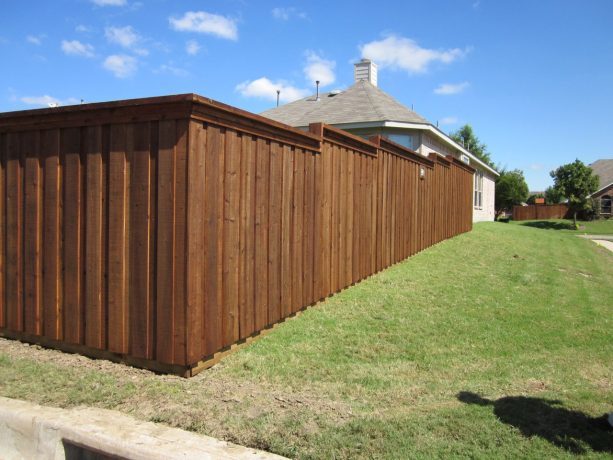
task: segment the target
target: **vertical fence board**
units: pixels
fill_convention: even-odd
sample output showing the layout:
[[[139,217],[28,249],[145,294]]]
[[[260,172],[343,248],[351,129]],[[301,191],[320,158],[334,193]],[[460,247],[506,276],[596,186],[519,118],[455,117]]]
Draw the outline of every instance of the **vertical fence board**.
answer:
[[[255,329],[260,330],[268,324],[268,288],[269,284],[268,273],[268,243],[269,223],[268,219],[269,209],[270,144],[259,137],[256,144],[256,156],[255,205],[256,209],[255,220],[255,265],[254,269],[255,299]]]
[[[292,224],[291,231],[292,235],[291,248],[291,298],[290,313],[293,313],[303,306],[303,255],[304,203],[304,175],[305,153],[300,149],[296,149],[293,155],[294,159],[293,170],[293,205],[291,209],[292,213]]]
[[[42,238],[42,184],[40,158],[40,131],[23,133],[22,138],[21,153],[25,163],[24,180],[24,229],[23,250],[24,258],[24,329],[26,333],[40,335],[42,331],[42,310],[41,306],[42,286],[41,242]]]
[[[157,195],[157,229],[158,233],[156,259],[157,270],[156,289],[157,304],[156,353],[156,357],[159,361],[170,364],[174,362],[174,342],[173,338],[177,305],[174,301],[174,295],[177,288],[175,281],[174,237],[175,201],[175,170],[176,120],[160,121],[158,134],[159,138]],[[117,199],[123,201],[123,187],[122,192]],[[119,176],[123,178],[121,174],[123,167],[119,172]]]
[[[128,292],[127,269],[129,256],[127,250],[127,208],[128,198],[127,191],[128,177],[126,124],[117,124],[110,127],[110,138],[108,192],[108,324],[109,331],[108,346],[110,351],[121,353],[127,353],[128,349],[127,338],[128,312]]]
[[[254,274],[255,252],[255,219],[255,195],[256,143],[252,136],[244,135],[242,139],[241,158],[240,230],[240,262],[239,287],[240,339],[251,336],[255,330],[255,307],[254,303],[255,295]]]
[[[150,354],[149,344],[151,307],[150,302],[149,274],[150,252],[150,189],[151,185],[150,178],[150,139],[148,123],[138,123],[128,126],[128,132],[133,138],[133,145],[129,155],[131,161],[130,168],[130,209],[130,223],[129,234],[130,242],[129,277],[130,281],[129,298],[129,332],[130,354],[140,358],[147,358]]]
[[[283,159],[280,145],[273,141],[270,145],[269,205],[269,228],[268,251],[268,278],[269,282],[268,299],[268,323],[273,324],[281,319],[281,222],[282,216],[281,212],[283,184]]]
[[[187,268],[186,274],[187,278],[186,343],[186,353],[188,362],[196,362],[203,356],[205,345],[204,329],[203,325],[205,292],[205,253],[204,249],[205,229],[205,219],[203,211],[205,202],[205,171],[206,131],[201,123],[192,121],[189,126],[187,169]]]
[[[5,285],[6,273],[6,203],[5,199],[6,185],[7,145],[7,135],[0,132],[0,328],[6,328],[6,289]]]
[[[240,145],[241,141],[237,132],[233,130],[227,130],[225,134],[226,138],[225,153],[224,205],[223,212],[224,217],[223,232],[223,339],[222,346],[229,346],[239,338],[239,301],[238,297],[239,281],[239,254],[240,218],[239,214],[240,202]]]
[[[175,306],[173,347],[174,351],[174,364],[187,364],[187,314],[186,310],[187,264],[187,181],[189,120],[177,120],[176,127],[175,174],[175,207],[174,238],[174,262],[175,278],[174,301]]]
[[[294,186],[293,182],[294,174],[294,151],[288,146],[284,146],[282,153],[282,163],[283,167],[282,186],[281,223],[281,311],[282,317],[286,317],[291,313],[292,299],[292,243],[293,236],[292,215],[292,211],[294,204],[293,190]]]
[[[352,153],[348,151],[345,159],[347,171],[346,184],[347,189],[346,204],[346,221],[347,231],[345,237],[346,242],[345,245],[345,284],[349,285],[353,283],[353,271],[354,249],[353,245],[354,233],[354,163],[352,160]]]
[[[103,282],[102,277],[102,194],[103,186],[102,157],[102,131],[100,126],[93,126],[84,129],[84,144],[86,187],[85,199],[86,203],[85,230],[85,345],[96,348],[103,348],[104,316],[102,301]]]
[[[316,301],[316,297],[314,294],[314,254],[315,232],[314,222],[315,220],[315,155],[307,151],[305,161],[305,187],[304,198],[305,202],[304,229],[304,250],[303,267],[302,271],[303,275],[303,285],[304,299],[303,304],[308,305]]]
[[[83,337],[82,304],[82,263],[81,253],[83,249],[83,242],[81,229],[82,225],[82,193],[81,180],[82,170],[80,154],[80,131],[77,127],[63,130],[61,137],[61,148],[64,167],[64,206],[63,211],[64,243],[63,247],[64,251],[63,262],[64,284],[63,288],[64,298],[63,318],[64,340],[76,344],[81,343]]]
[[[220,243],[223,233],[223,211],[224,155],[225,149],[224,134],[219,127],[208,126],[205,156],[205,193],[206,197],[204,207],[205,223],[206,227],[205,236],[205,285],[204,290],[205,316],[205,355],[210,355],[222,347],[222,300],[223,296],[222,285],[222,256]]]
[[[6,323],[8,328],[14,331],[23,331],[23,279],[22,275],[23,267],[22,249],[23,211],[23,171],[20,150],[20,134],[10,133],[7,136],[6,209],[6,281],[5,285],[6,291]]]

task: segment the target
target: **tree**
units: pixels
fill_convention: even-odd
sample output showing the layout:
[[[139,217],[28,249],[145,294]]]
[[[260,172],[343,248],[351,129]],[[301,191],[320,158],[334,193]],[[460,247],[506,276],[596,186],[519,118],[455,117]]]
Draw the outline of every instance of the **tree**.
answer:
[[[549,186],[545,191],[545,200],[547,204],[557,204],[561,203],[564,199],[564,195],[562,191],[555,187]]]
[[[469,124],[466,124],[454,132],[450,133],[451,138],[462,145],[469,151],[484,162],[495,169],[495,165],[492,161],[486,145],[480,141]]]
[[[551,171],[550,175],[554,180],[554,188],[560,190],[568,201],[569,208],[573,214],[573,219],[574,225],[576,228],[577,212],[587,210],[590,206],[589,196],[598,189],[598,177],[593,174],[593,170],[577,159],[575,162],[558,167],[555,171]]]
[[[536,202],[536,198],[545,198],[545,196],[541,193],[537,193],[529,196],[526,202],[527,204],[534,205]]]
[[[497,219],[504,210],[511,209],[513,205],[518,205],[527,200],[529,194],[529,190],[522,171],[520,170],[513,170],[509,171],[502,171],[495,184],[495,210]]]

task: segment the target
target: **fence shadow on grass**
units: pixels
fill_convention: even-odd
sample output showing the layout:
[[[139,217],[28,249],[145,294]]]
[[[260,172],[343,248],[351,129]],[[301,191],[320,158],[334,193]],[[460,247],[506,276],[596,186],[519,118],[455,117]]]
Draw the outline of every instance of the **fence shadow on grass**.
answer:
[[[587,452],[586,445],[596,452],[613,453],[613,430],[607,422],[606,416],[595,418],[578,411],[571,410],[564,408],[561,401],[530,397],[518,396],[503,397],[496,400],[491,400],[471,392],[462,391],[456,396],[459,400],[467,404],[474,404],[482,406],[492,406],[494,413],[499,420],[518,429],[527,438],[535,436],[541,437],[549,442],[574,454],[583,454]]]
[[[573,225],[568,223],[545,220],[540,220],[538,221],[521,222],[520,226],[521,225],[542,229],[549,230],[573,230]]]

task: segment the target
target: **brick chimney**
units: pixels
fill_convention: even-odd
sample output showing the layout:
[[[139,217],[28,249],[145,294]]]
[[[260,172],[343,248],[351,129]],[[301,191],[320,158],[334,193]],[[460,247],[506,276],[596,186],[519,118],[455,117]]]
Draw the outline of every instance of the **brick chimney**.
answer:
[[[354,72],[355,82],[362,80],[366,80],[372,84],[373,86],[377,86],[377,65],[370,60],[366,59],[361,59],[360,61],[354,64]]]

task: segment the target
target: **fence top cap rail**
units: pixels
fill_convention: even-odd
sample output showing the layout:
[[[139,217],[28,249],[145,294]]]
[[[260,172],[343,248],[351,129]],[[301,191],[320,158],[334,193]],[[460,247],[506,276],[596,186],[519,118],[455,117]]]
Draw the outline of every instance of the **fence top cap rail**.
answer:
[[[0,112],[0,129],[8,129],[16,127],[23,129],[46,127],[44,125],[68,123],[72,125],[83,123],[108,123],[113,121],[113,114],[129,113],[136,119],[147,112],[148,119],[183,118],[188,118],[193,116],[196,111],[201,114],[216,113],[215,119],[224,118],[242,121],[241,125],[247,125],[260,128],[256,131],[279,131],[284,133],[280,137],[281,141],[293,139],[311,149],[319,150],[321,138],[308,132],[281,123],[193,93],[182,94],[82,104],[7,112]],[[164,112],[163,106],[168,106],[169,113]]]
[[[410,149],[388,139],[389,138],[384,137],[379,134],[370,138],[370,141],[382,149],[406,159],[417,162],[429,167],[433,167],[434,163],[432,160]]]
[[[221,111],[224,115],[237,117],[252,126],[256,126],[272,133],[272,130],[281,130],[285,132],[286,136],[281,136],[286,140],[285,138],[293,138],[298,142],[312,149],[319,151],[320,147],[321,137],[310,132],[299,129],[257,114],[252,113],[196,94],[190,94],[195,105],[194,109],[195,115],[202,115],[206,118],[206,111]],[[203,108],[204,112],[200,113],[199,108]]]
[[[432,160],[432,161],[443,165],[444,166],[449,167],[453,161],[450,157],[445,157],[438,153],[434,152],[433,152],[429,154],[428,158]]]
[[[0,112],[0,120],[33,116],[54,115],[105,109],[111,109],[127,107],[134,107],[157,104],[184,102],[190,102],[194,100],[195,94],[179,94],[173,95],[131,99],[99,102],[70,105],[54,107],[33,109],[22,110],[7,112]]]
[[[455,157],[449,154],[446,158],[451,162],[456,165],[462,168],[471,173],[474,173],[476,170],[476,168],[472,166],[467,164]]]
[[[337,143],[369,155],[376,156],[377,154],[377,147],[371,142],[363,138],[336,127],[321,123],[312,123],[309,126],[309,131],[321,137],[321,139]]]

